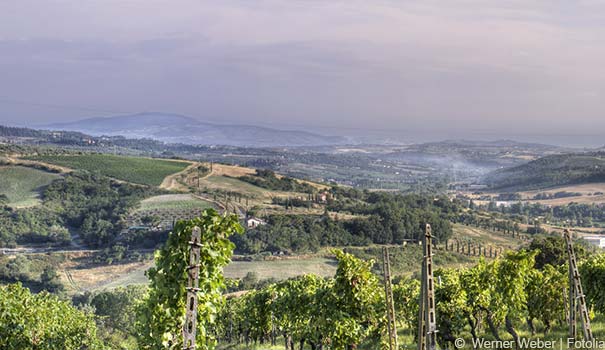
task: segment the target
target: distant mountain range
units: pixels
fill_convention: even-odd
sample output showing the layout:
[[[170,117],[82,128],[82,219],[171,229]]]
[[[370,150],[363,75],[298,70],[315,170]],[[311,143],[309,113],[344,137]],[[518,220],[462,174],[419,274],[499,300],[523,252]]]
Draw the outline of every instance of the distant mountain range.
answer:
[[[248,125],[231,125],[210,123],[199,121],[193,118],[181,115],[161,113],[137,113],[139,114],[85,119],[73,122],[49,124],[41,127],[53,130],[60,130],[77,131],[96,136],[106,135],[111,136],[119,135],[129,138],[149,138],[171,143],[177,143],[207,145],[227,145],[245,147],[309,146],[318,145],[334,145],[346,143],[348,139],[338,136],[326,136],[303,131],[282,130]]]

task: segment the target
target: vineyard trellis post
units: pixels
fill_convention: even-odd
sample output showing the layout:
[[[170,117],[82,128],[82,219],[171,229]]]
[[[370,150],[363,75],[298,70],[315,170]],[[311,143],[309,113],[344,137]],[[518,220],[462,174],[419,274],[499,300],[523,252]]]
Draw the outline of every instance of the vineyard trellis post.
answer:
[[[196,346],[197,311],[198,305],[199,280],[200,258],[201,236],[201,231],[199,227],[194,227],[191,235],[191,239],[188,243],[190,247],[189,264],[187,268],[188,281],[186,289],[187,293],[186,305],[185,320],[183,327],[183,349],[188,350],[194,350]]]
[[[418,331],[418,350],[436,350],[436,332],[437,334],[436,323],[435,305],[432,250],[432,239],[431,226],[427,224],[422,238],[422,242],[424,254],[422,263],[421,282],[421,290],[419,304]]]
[[[388,247],[383,247],[383,271],[384,275],[385,295],[387,315],[387,320],[389,343],[389,350],[398,350],[398,344],[395,312],[392,288],[391,276],[390,261]]]
[[[573,247],[573,243],[570,231],[566,228],[563,233],[566,243],[569,260],[569,321],[569,337],[576,340],[577,334],[577,321],[578,313],[581,320],[583,332],[584,340],[589,341],[593,339],[589,316],[585,298],[582,287],[580,275],[578,270],[576,257]]]

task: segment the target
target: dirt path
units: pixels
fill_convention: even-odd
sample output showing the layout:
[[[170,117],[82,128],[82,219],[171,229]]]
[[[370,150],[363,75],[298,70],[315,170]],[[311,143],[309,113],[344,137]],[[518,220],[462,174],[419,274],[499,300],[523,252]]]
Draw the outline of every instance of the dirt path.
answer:
[[[63,174],[73,172],[73,169],[44,162],[29,160],[14,157],[13,155],[9,156],[6,156],[6,160],[13,165],[33,166],[34,165],[43,166],[57,171]]]
[[[178,182],[177,178],[181,175],[186,173],[196,167],[202,163],[195,162],[190,165],[181,171],[167,176],[162,182],[159,187],[166,190],[184,192],[189,192],[189,189],[185,186]]]

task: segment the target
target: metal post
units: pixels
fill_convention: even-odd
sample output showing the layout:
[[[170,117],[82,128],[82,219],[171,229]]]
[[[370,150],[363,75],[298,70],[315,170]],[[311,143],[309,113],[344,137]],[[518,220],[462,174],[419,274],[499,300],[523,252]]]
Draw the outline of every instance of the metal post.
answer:
[[[200,291],[199,286],[200,251],[201,243],[201,231],[199,227],[194,227],[192,231],[191,239],[188,243],[190,247],[189,266],[187,267],[188,283],[186,288],[187,292],[185,319],[183,327],[183,349],[188,350],[194,350],[196,346],[197,310],[198,306],[198,299],[197,292]]]

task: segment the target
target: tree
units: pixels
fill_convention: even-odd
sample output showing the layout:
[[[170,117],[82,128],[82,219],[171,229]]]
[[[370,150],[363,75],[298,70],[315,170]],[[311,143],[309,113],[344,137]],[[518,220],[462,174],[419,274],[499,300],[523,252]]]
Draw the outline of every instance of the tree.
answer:
[[[536,268],[541,269],[548,264],[557,267],[565,264],[568,260],[568,255],[565,240],[560,236],[548,236],[546,237],[538,237],[532,240],[528,249],[531,250],[537,250],[538,252],[535,259]],[[586,255],[586,249],[581,245],[576,243],[574,246],[574,250],[578,259],[580,259]]]
[[[110,290],[104,290],[93,295],[90,301],[90,305],[94,307],[96,315],[100,316],[106,326],[123,331],[128,334],[135,334],[136,310],[136,302],[143,298],[145,291],[144,287],[133,285],[125,287],[120,287]]]
[[[193,228],[197,226],[201,229],[200,272],[200,290],[198,303],[197,344],[199,349],[213,349],[215,341],[208,327],[214,323],[219,308],[223,303],[222,291],[225,287],[222,269],[230,260],[234,247],[228,237],[235,233],[242,233],[243,229],[238,222],[237,216],[233,215],[220,216],[214,209],[206,209],[200,217],[187,221],[179,221],[169,236],[165,246],[155,255],[155,266],[147,272],[150,282],[149,290],[138,311],[137,332],[139,343],[142,349],[176,349],[182,347],[181,328],[184,322],[187,275],[187,268],[189,264],[189,242]]]
[[[52,293],[55,293],[63,290],[64,287],[60,280],[59,276],[54,266],[49,265],[44,267],[44,269],[40,277],[41,287],[42,289]]]
[[[92,315],[83,312],[75,308],[68,302],[60,300],[55,296],[46,292],[32,294],[18,283],[4,286],[0,286],[0,335],[0,348],[10,350],[28,349],[47,350],[74,350],[87,349],[91,350],[104,349],[97,336],[97,329]]]

